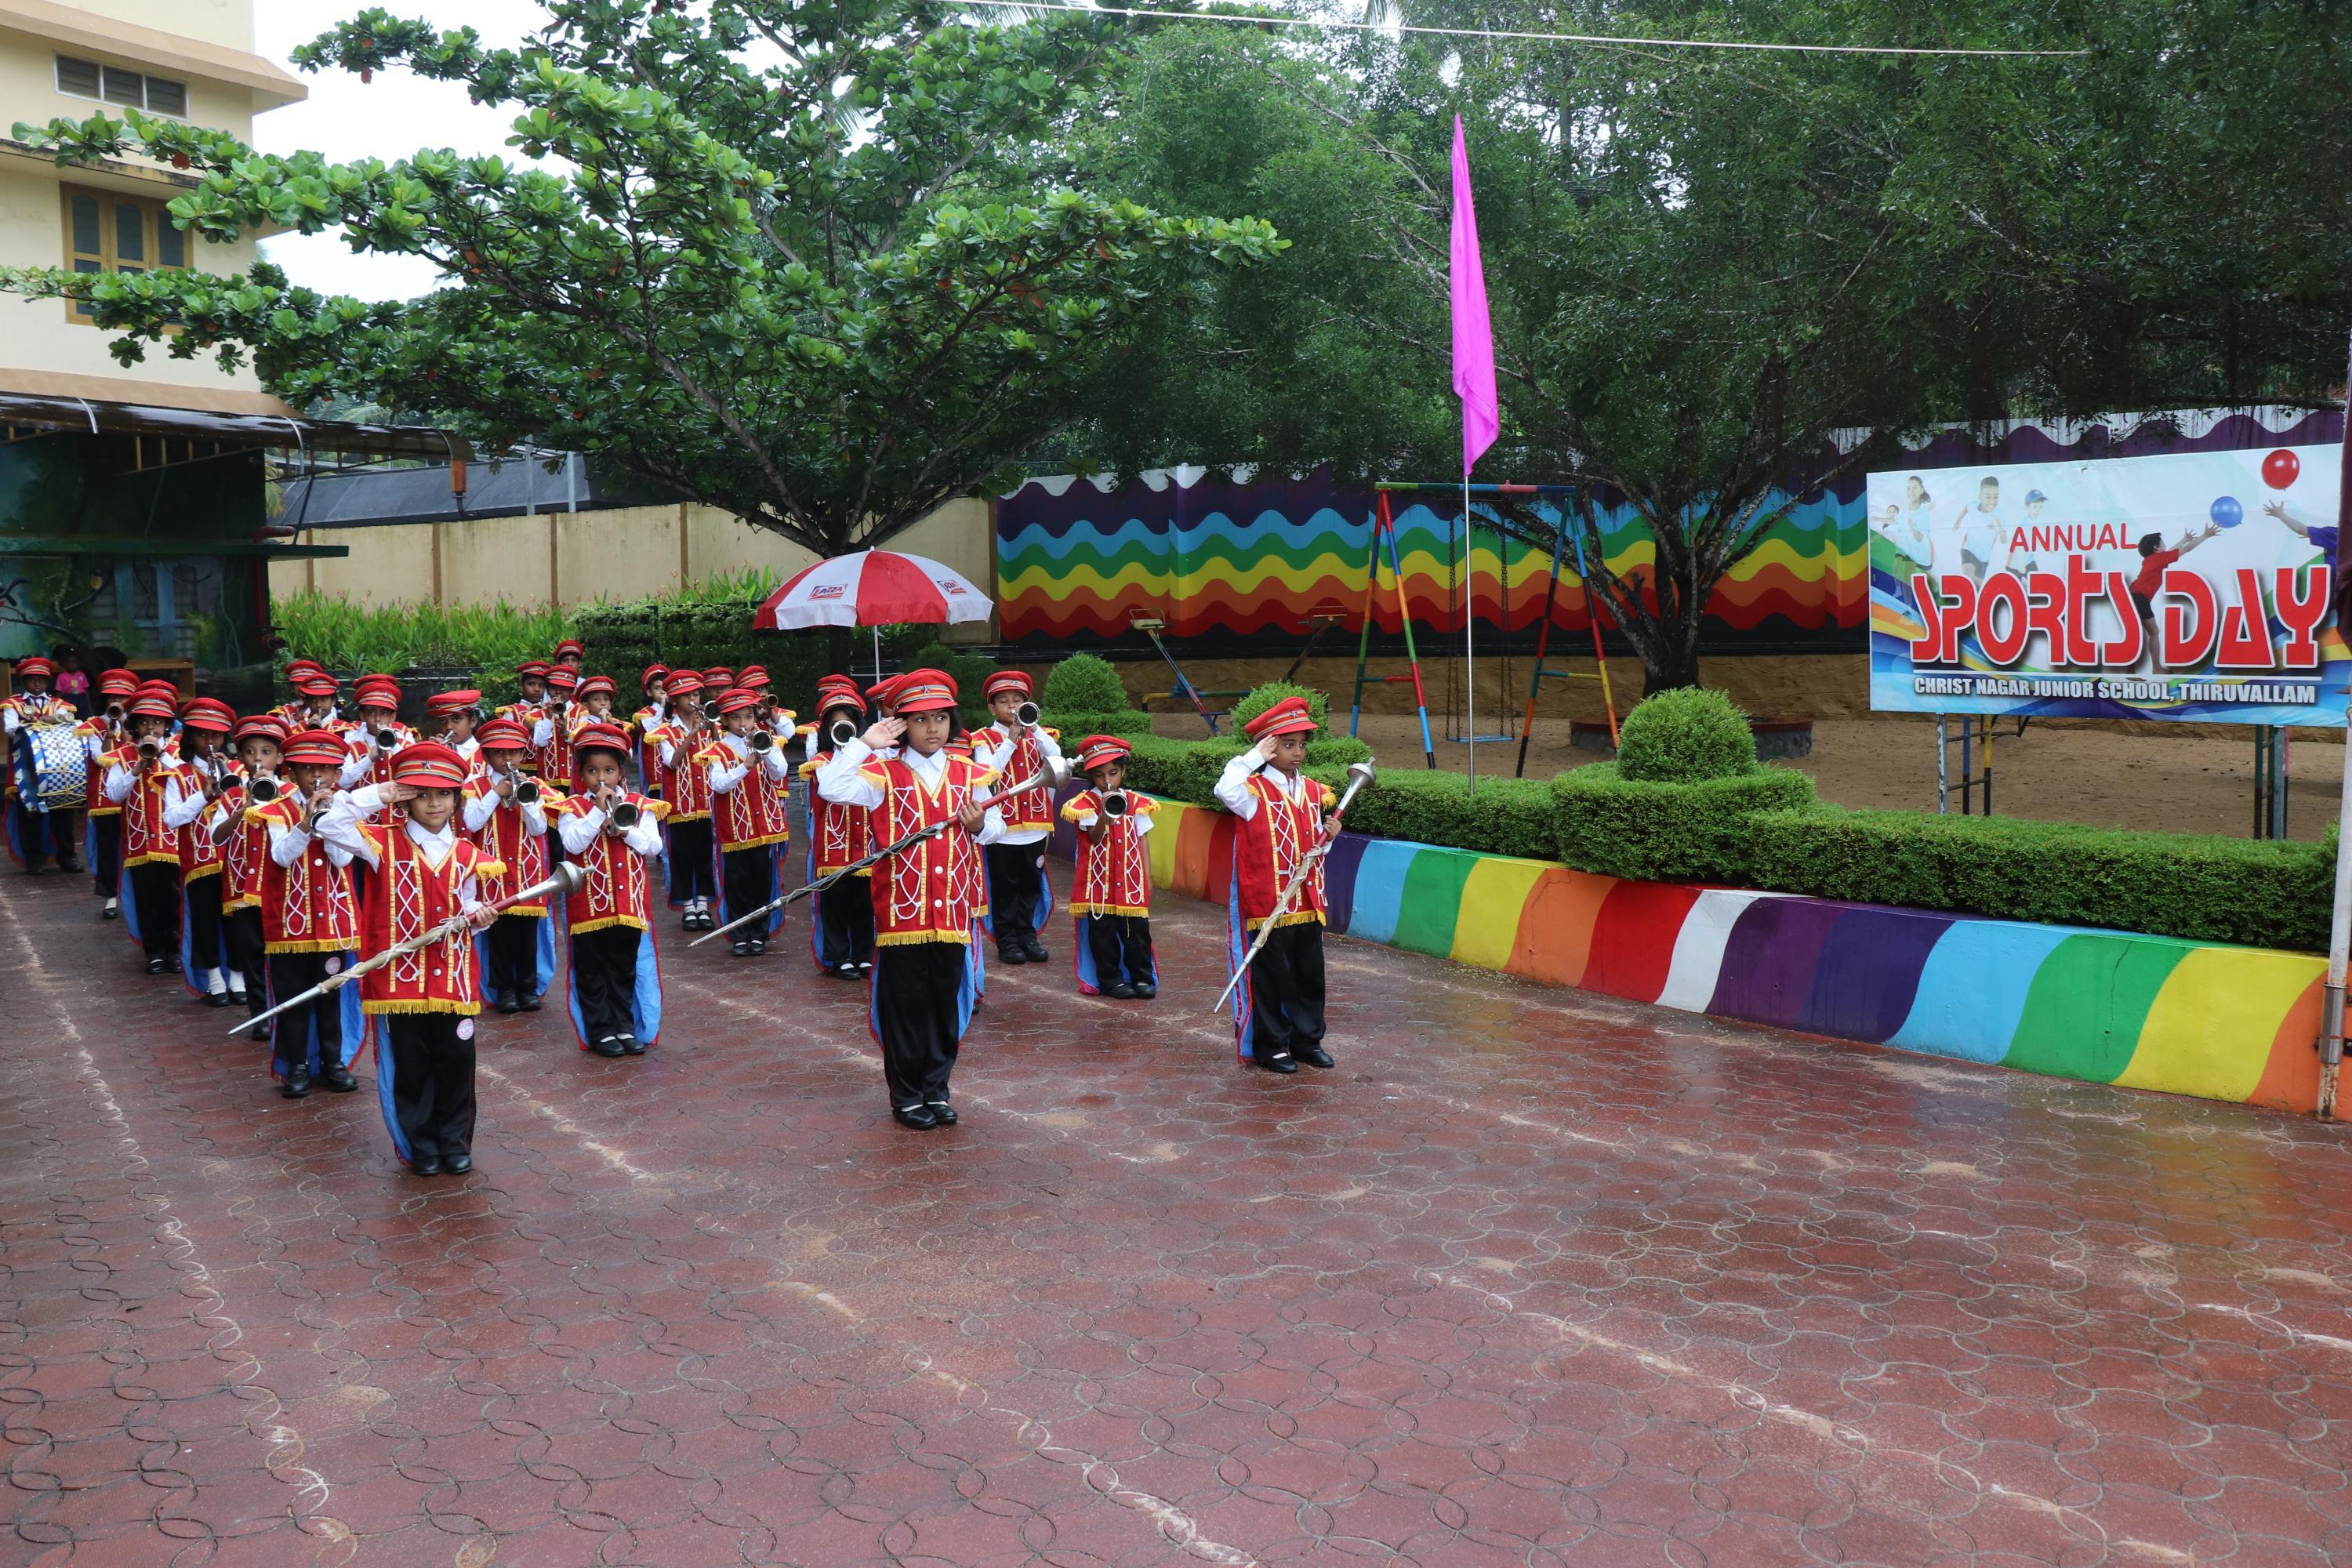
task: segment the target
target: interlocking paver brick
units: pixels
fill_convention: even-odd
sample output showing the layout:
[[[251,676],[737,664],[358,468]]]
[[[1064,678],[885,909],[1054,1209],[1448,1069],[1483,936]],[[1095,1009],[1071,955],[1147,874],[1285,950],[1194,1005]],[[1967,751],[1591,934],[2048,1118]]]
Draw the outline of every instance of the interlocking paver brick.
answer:
[[[478,1170],[423,1183],[397,1172],[371,1094],[277,1100],[255,1047],[222,1042],[220,1016],[141,975],[70,883],[3,879],[0,903],[0,1468],[11,1527],[0,1563],[730,1563],[1564,1565],[2300,1563],[2352,1561],[2352,1270],[2340,1131],[2242,1109],[1927,1063],[1561,993],[1396,952],[1333,942],[1335,1071],[1279,1081],[1234,1068],[1227,1026],[1202,1010],[1222,979],[1222,912],[1171,900],[1155,922],[1170,987],[1148,1007],[1079,998],[1062,966],[995,971],[957,1077],[963,1126],[918,1137],[887,1121],[858,989],[817,977],[784,944],[763,964],[665,945],[668,1026],[649,1057],[609,1064],[577,1052],[556,1015],[483,1019]]]

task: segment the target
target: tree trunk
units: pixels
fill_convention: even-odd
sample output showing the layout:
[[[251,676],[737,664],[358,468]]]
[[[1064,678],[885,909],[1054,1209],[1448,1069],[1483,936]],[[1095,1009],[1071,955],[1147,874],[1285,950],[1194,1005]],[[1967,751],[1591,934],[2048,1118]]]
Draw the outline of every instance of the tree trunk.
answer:
[[[852,628],[837,626],[826,627],[827,647],[826,655],[828,672],[848,673],[849,642]]]
[[[1654,654],[1644,650],[1644,697],[1664,690],[1700,686],[1699,661],[1696,646],[1685,647],[1680,627],[1668,626],[1660,628],[1667,633],[1667,646]]]

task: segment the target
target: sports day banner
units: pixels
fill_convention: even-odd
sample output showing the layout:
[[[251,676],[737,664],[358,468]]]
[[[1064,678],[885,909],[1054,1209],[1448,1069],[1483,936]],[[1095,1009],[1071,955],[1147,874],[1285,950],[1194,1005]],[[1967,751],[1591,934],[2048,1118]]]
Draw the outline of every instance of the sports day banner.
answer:
[[[2060,463],[1900,470],[1868,475],[1866,497],[1871,571],[1871,695],[1875,710],[2151,719],[2341,727],[2352,663],[2332,612],[2341,448],[2303,446]]]

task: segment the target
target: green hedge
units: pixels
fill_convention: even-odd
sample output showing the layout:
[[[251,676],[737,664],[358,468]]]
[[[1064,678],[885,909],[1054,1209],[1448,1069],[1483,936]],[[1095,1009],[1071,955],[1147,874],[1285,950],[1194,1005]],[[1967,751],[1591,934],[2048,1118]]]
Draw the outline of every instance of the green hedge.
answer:
[[[1347,825],[1353,831],[1502,855],[1548,860],[1557,858],[1556,812],[1549,780],[1482,777],[1472,793],[1465,777],[1402,765],[1381,771],[1372,784],[1360,793],[1348,813]],[[1344,767],[1312,770],[1336,789],[1345,790]]]
[[[1616,761],[1621,777],[1628,781],[1681,784],[1746,775],[1758,765],[1748,717],[1721,692],[1698,688],[1666,689],[1643,700],[1621,726]]]
[[[2111,928],[2199,940],[2319,951],[2326,947],[2335,858],[2334,844],[2241,839],[1988,817],[1817,808],[1762,813],[1747,818],[1745,854],[1748,885],[1769,889],[2056,924]]]
[[[1805,808],[1816,799],[1811,777],[1790,769],[1765,766],[1738,776],[1673,784],[1624,779],[1614,763],[1598,763],[1564,773],[1552,781],[1559,859],[1578,869],[1636,879],[1738,882],[1746,880],[1746,820],[1755,812]]]

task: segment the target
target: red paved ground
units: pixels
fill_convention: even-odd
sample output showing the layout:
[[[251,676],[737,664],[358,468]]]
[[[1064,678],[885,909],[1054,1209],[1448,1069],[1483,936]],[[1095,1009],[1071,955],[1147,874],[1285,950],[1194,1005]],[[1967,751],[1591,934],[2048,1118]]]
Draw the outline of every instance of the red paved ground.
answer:
[[[1285,1081],[1235,1069],[1223,1029],[1202,1015],[1221,970],[1212,911],[1177,904],[1159,921],[1169,994],[1151,1006],[1081,1001],[1062,969],[998,973],[959,1076],[962,1128],[915,1135],[888,1122],[859,996],[795,963],[669,949],[671,1032],[642,1062],[583,1057],[551,1016],[487,1024],[478,1171],[464,1182],[398,1174],[369,1093],[287,1104],[268,1092],[258,1049],[221,1042],[222,1017],[142,974],[77,883],[0,879],[0,1380],[13,1563],[2313,1563],[2352,1562],[2352,1360],[2344,1134],[2273,1115],[1848,1049],[1613,1004],[1364,946],[1335,947],[1337,1072]]]

